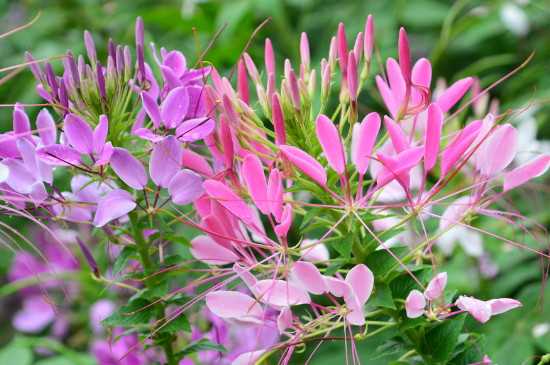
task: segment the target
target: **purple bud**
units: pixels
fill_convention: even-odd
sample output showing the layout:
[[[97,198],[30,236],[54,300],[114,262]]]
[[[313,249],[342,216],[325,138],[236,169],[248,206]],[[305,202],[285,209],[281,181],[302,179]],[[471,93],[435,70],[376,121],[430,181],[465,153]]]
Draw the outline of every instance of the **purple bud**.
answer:
[[[60,84],[59,89],[59,99],[60,103],[63,107],[63,115],[64,115],[68,112],[69,108],[69,103],[67,90],[64,82],[62,78],[59,83]]]
[[[80,86],[80,80],[77,65],[75,61],[74,57],[70,51],[67,54],[66,58],[72,80],[74,84],[77,88]]]
[[[112,58],[112,62],[114,62],[114,66],[116,67],[116,47],[112,39],[109,39],[108,44],[108,57],[110,57]]]
[[[144,46],[144,26],[143,21],[141,17],[137,17],[136,20],[135,29],[135,33],[136,47],[140,47],[140,45],[143,50]]]
[[[100,273],[99,268],[96,261],[93,256],[90,250],[83,242],[79,237],[76,237],[79,246],[94,276],[99,278],[101,276]]]
[[[90,33],[86,30],[84,33],[84,41],[88,56],[92,64],[95,64],[97,57],[95,45],[94,41]]]
[[[289,81],[290,90],[291,96],[292,101],[296,110],[300,110],[301,108],[301,101],[300,92],[296,75],[292,69],[289,74],[290,77],[288,81]]]
[[[135,27],[136,52],[136,54],[138,65],[138,78],[142,84],[145,80],[144,49],[144,28],[143,21],[141,17],[137,17]]]
[[[106,74],[108,78],[112,78],[112,79],[116,78],[116,63],[114,59],[110,56],[108,56],[107,63],[107,69]]]
[[[127,46],[125,46],[123,51],[125,70],[125,78],[127,79],[130,77],[132,69],[132,60],[130,48]]]
[[[35,61],[30,52],[25,52],[25,57],[33,74],[37,81],[43,82],[43,73],[41,69],[39,64]]]
[[[52,67],[50,63],[46,63],[45,67],[46,75],[46,79],[49,86],[55,99],[56,98],[58,97],[57,91],[59,87]]]
[[[125,66],[123,49],[121,46],[117,46],[116,53],[116,65],[117,73],[120,75],[122,75],[124,71]]]
[[[96,71],[97,79],[97,83],[99,91],[99,93],[102,99],[106,99],[107,95],[106,96],[106,91],[105,80],[103,72],[103,68],[99,62],[97,64],[97,73]]]

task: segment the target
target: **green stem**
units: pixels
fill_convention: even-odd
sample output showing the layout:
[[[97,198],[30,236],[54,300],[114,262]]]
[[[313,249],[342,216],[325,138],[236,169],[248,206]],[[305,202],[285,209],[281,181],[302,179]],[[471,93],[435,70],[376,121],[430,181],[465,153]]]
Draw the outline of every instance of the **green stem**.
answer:
[[[143,236],[143,231],[139,224],[138,216],[136,211],[129,214],[130,222],[132,233],[141,262],[143,266],[145,275],[148,276],[154,272],[156,267],[149,254],[149,246]],[[162,341],[162,347],[164,351],[168,365],[177,365],[177,360],[174,356],[172,345],[174,340],[174,336],[170,334],[170,338]],[[157,305],[158,309],[157,319],[162,320],[165,316],[165,305],[160,301]],[[156,285],[153,281],[154,279],[149,277],[144,281],[147,288],[152,289]]]

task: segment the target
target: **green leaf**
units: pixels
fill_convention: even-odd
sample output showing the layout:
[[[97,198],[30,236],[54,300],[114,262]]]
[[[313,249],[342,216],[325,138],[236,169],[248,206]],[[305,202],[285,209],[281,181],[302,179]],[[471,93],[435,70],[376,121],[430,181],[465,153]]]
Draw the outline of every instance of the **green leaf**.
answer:
[[[191,327],[189,322],[186,316],[182,313],[177,316],[177,317],[173,319],[161,328],[160,327],[159,333],[166,333],[171,334],[175,333],[179,331],[184,331],[189,332],[191,331]]]
[[[201,351],[209,350],[213,351],[226,352],[228,351],[221,345],[204,339],[197,341],[190,344],[177,354],[179,357],[183,357]]]
[[[375,277],[379,278],[387,274],[394,267],[396,263],[396,259],[385,250],[380,250],[372,252],[366,259],[365,263],[370,269],[373,273]],[[395,247],[391,248],[391,252],[400,258],[407,253],[410,249],[406,247]]]
[[[387,284],[380,283],[376,283],[375,288],[374,297],[369,301],[369,305],[379,307],[383,307],[392,309],[396,309],[393,299],[391,291]]]
[[[125,246],[117,257],[113,265],[113,276],[117,276],[127,265],[128,260],[133,256],[137,253],[136,252],[135,247],[131,246]]]
[[[455,348],[458,344],[459,336],[462,330],[466,316],[464,313],[451,319],[445,320],[427,332],[420,347],[423,354],[427,357],[432,359],[434,363],[441,363],[445,364],[451,357]]]
[[[0,351],[0,364],[4,364],[31,365],[33,358],[32,350],[21,341],[17,338],[16,338]]]
[[[150,302],[142,298],[137,298],[132,300],[126,305],[121,307],[114,313],[101,322],[106,326],[111,327],[130,327],[138,325],[148,325],[150,320],[153,318],[155,306],[149,306]]]

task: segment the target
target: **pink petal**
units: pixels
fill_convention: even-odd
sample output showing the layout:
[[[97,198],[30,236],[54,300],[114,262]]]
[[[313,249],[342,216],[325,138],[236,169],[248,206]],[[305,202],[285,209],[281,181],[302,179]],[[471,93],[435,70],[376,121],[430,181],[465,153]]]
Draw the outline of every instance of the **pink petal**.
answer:
[[[213,171],[210,165],[206,159],[201,155],[187,148],[183,153],[182,160],[182,166],[191,170],[195,171],[200,174],[208,177],[213,175]]]
[[[161,119],[164,124],[167,128],[173,128],[177,127],[184,118],[187,113],[189,104],[189,96],[186,87],[176,87],[170,91],[164,100],[161,106],[160,111]]]
[[[455,303],[460,309],[466,311],[472,315],[475,319],[481,323],[485,323],[491,318],[492,312],[491,305],[487,302],[471,297],[464,296],[460,296]]]
[[[143,106],[147,114],[153,123],[153,126],[156,128],[160,127],[161,121],[161,116],[159,107],[155,99],[146,92],[142,92],[141,97]]]
[[[235,263],[232,268],[233,270],[246,285],[250,288],[251,288],[257,283],[257,279],[256,278],[250,271],[250,269],[243,266],[238,263]]]
[[[447,283],[447,272],[443,272],[436,275],[429,283],[424,293],[425,297],[429,300],[434,300],[440,297],[443,293]]]
[[[281,221],[283,212],[283,203],[284,205],[283,195],[284,191],[281,179],[281,175],[278,169],[273,169],[270,173],[267,188],[267,196],[269,204],[269,211],[275,218],[279,222]]]
[[[269,214],[270,210],[270,206],[267,194],[267,183],[261,161],[256,155],[248,154],[244,159],[241,170],[241,174],[247,186],[252,199],[260,211],[264,214]]]
[[[376,76],[375,80],[376,80],[377,87],[386,107],[390,113],[392,117],[396,118],[399,111],[399,107],[398,102],[395,98],[387,83],[386,83],[382,77]]]
[[[67,114],[64,121],[64,134],[68,141],[71,146],[81,153],[86,154],[91,154],[93,151],[93,132],[90,126],[80,117],[76,115],[72,114]]]
[[[202,235],[194,238],[191,242],[190,252],[195,258],[209,265],[223,265],[235,262],[239,260],[238,256],[230,250],[218,244],[209,236]]]
[[[492,176],[500,172],[510,164],[516,155],[518,146],[518,131],[509,124],[505,124],[498,127],[487,140],[482,154],[478,163],[482,173],[486,176]]]
[[[108,133],[108,129],[109,125],[107,116],[102,114],[99,118],[99,122],[95,129],[93,133],[93,153],[99,154],[102,150],[105,144]]]
[[[473,77],[468,77],[463,79],[459,80],[454,83],[441,94],[437,100],[437,102],[441,109],[443,113],[447,112],[460,100],[472,85],[474,81]]]
[[[179,171],[181,163],[183,151],[181,145],[174,136],[169,136],[161,142],[154,145],[153,150],[151,154],[149,168],[149,174],[156,185],[167,188],[173,176]]]
[[[462,129],[456,137],[454,138],[443,152],[441,159],[441,175],[444,176],[449,172],[462,157],[464,157],[464,153],[475,139],[482,125],[482,121],[477,120],[472,122]]]
[[[345,157],[341,139],[338,130],[332,121],[326,116],[321,114],[317,117],[316,124],[316,134],[321,146],[330,166],[339,174],[342,175],[345,170]]]
[[[252,222],[253,216],[249,207],[243,200],[228,187],[224,184],[215,180],[207,180],[202,184],[206,192],[210,197],[218,202],[231,213],[245,222]]]
[[[110,160],[110,165],[113,170],[118,176],[123,181],[132,188],[140,190],[144,188],[147,184],[148,178],[144,167],[142,163],[128,151],[126,149],[115,147]]]
[[[283,211],[281,217],[280,224],[276,225],[274,228],[275,233],[280,237],[286,237],[290,228],[292,224],[292,207],[290,204],[286,204],[283,209]]]
[[[399,153],[409,148],[408,138],[400,127],[390,118],[384,115],[384,122],[386,129],[387,129],[395,151]]]
[[[424,152],[423,147],[414,147],[399,153],[394,160],[388,159],[380,154],[379,155],[380,160],[384,159],[383,163],[384,167],[377,175],[377,183],[380,188],[395,179],[398,179],[403,185],[402,176],[409,173],[408,172],[419,163],[423,156]]]
[[[497,299],[493,299],[488,301],[488,302],[491,307],[492,315],[497,315],[522,306],[522,303],[519,301],[514,299],[504,298],[501,298]]]
[[[80,163],[80,153],[74,149],[68,146],[64,145],[58,145],[54,144],[37,149],[37,154],[40,159],[48,164],[61,166],[74,165],[78,166]]]
[[[372,272],[366,265],[362,264],[358,264],[351,269],[346,276],[345,280],[350,286],[358,301],[361,306],[368,300],[372,292],[374,285],[374,277]]]
[[[300,252],[304,260],[312,262],[325,262],[330,259],[329,252],[325,244],[323,243],[317,242],[313,240],[306,239],[301,242],[300,247]]]
[[[234,291],[215,291],[207,294],[205,298],[206,305],[211,312],[220,317],[226,319],[235,319],[243,321],[247,321],[258,322],[263,316],[263,311],[259,303],[254,298],[242,293]]]
[[[540,176],[545,173],[550,166],[550,155],[541,155],[536,158],[517,168],[505,174],[504,179],[503,190],[508,191],[517,187],[525,183],[533,178]]]
[[[389,86],[396,102],[398,109],[402,107],[404,103],[407,90],[407,85],[401,68],[395,59],[391,58],[388,58],[386,64],[387,75],[388,75]]]
[[[380,117],[377,113],[373,112],[367,115],[362,121],[363,122],[354,125],[352,140],[351,157],[353,163],[354,163],[359,174],[364,175],[368,168],[371,157],[372,150],[376,142],[381,123]]]
[[[20,104],[16,104],[13,111],[13,130],[16,135],[25,136],[29,135],[31,131],[30,121],[24,109]]]
[[[422,58],[417,61],[413,67],[412,72],[411,80],[413,85],[421,86],[429,89],[431,84],[432,71],[431,64],[426,58]]]
[[[420,291],[416,290],[412,290],[406,298],[405,303],[406,314],[408,318],[417,318],[423,315],[426,304],[426,301],[424,295]]]
[[[257,351],[246,352],[241,354],[237,357],[235,358],[231,364],[232,365],[252,365],[256,364],[256,361],[267,351],[265,350],[255,350]]]
[[[310,262],[298,261],[292,266],[291,273],[293,279],[300,283],[301,286],[310,293],[320,295],[327,291],[326,283],[318,268]]]
[[[322,186],[326,186],[327,177],[326,173],[322,165],[311,156],[305,152],[300,149],[296,147],[285,145],[280,146],[281,151],[286,158],[302,172],[309,177]]]
[[[427,124],[425,137],[424,160],[424,168],[426,172],[430,171],[435,165],[437,160],[440,144],[441,134],[443,119],[443,114],[440,108],[435,102],[429,105],[427,112]]]
[[[261,280],[257,282],[253,289],[260,301],[275,307],[287,307],[293,305],[307,304],[311,301],[308,293],[295,285],[289,282],[282,280],[277,280],[267,279],[265,280]]]
[[[202,186],[202,178],[197,174],[190,170],[184,169],[175,174],[171,180],[168,187],[173,203],[180,205],[185,205],[191,203],[203,194],[204,190]]]
[[[457,224],[462,221],[467,211],[471,208],[470,197],[468,196],[464,196],[459,198],[450,204],[446,209],[441,217],[439,228],[442,231],[446,231],[450,227]]]
[[[194,142],[203,139],[211,134],[214,130],[216,125],[215,121],[211,118],[207,117],[202,117],[186,120],[179,125],[176,130],[176,135],[179,140],[185,142]]]
[[[57,128],[55,122],[50,114],[47,109],[42,109],[39,113],[36,120],[37,127],[40,138],[43,146],[55,144],[57,136]]]
[[[342,297],[351,295],[352,291],[350,284],[343,280],[334,277],[324,276],[325,282],[329,292],[333,295],[337,297]]]
[[[369,14],[366,21],[364,32],[364,55],[365,59],[370,61],[374,45],[374,22],[372,17],[373,16]]]
[[[56,312],[52,304],[49,303],[39,295],[35,295],[24,300],[22,309],[16,313],[13,319],[13,325],[15,329],[24,333],[37,333],[43,330],[47,326],[52,323],[56,316]]]
[[[275,92],[272,97],[272,119],[274,127],[275,135],[275,141],[277,145],[286,144],[286,135],[284,115],[281,106],[278,95]]]
[[[405,80],[411,80],[411,63],[410,48],[407,34],[404,28],[401,26],[399,33],[398,44],[399,62],[401,70]]]
[[[281,334],[288,328],[292,327],[293,317],[292,312],[290,308],[287,307],[282,309],[277,318],[277,328],[280,334]]]
[[[96,212],[93,223],[97,227],[101,227],[113,220],[121,217],[132,211],[136,206],[136,205],[131,194],[124,190],[120,189],[115,189],[104,196],[98,203]]]
[[[94,164],[96,166],[102,166],[107,164],[110,162],[114,149],[111,142],[107,142],[103,147],[103,149]]]

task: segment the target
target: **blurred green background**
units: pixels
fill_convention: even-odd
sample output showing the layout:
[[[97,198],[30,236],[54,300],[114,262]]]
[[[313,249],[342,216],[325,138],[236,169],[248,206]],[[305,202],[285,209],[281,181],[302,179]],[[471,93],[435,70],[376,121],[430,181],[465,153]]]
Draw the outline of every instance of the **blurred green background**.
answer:
[[[397,33],[400,25],[408,29],[414,58],[429,57],[434,65],[434,78],[443,77],[449,82],[467,75],[479,76],[483,87],[496,81],[535,52],[531,63],[517,75],[495,88],[491,95],[499,99],[503,110],[531,105],[538,128],[537,138],[542,140],[550,137],[550,1],[542,0],[491,1],[395,0],[364,1],[360,0],[231,0],[219,1],[195,0],[147,1],[143,0],[123,1],[77,0],[58,1],[36,0],[0,1],[0,29],[2,33],[27,22],[40,12],[40,18],[32,27],[0,40],[0,68],[23,62],[23,53],[28,49],[38,58],[60,55],[70,48],[76,55],[83,52],[82,32],[86,29],[92,31],[97,46],[104,55],[108,38],[113,38],[117,43],[134,44],[134,18],[141,15],[145,22],[146,40],[169,49],[176,48],[182,50],[192,65],[218,30],[225,28],[205,58],[227,73],[234,64],[257,26],[269,17],[269,21],[251,42],[249,52],[259,60],[263,54],[263,38],[270,37],[274,44],[280,66],[284,58],[297,58],[300,31],[309,33],[313,61],[317,61],[328,54],[328,43],[340,21],[345,22],[349,34],[354,34],[363,29],[365,18],[370,13],[375,16],[376,44],[382,56],[395,56]],[[541,268],[538,261],[526,252],[501,250],[503,244],[487,240],[486,244],[500,267],[500,273],[495,279],[485,280],[472,276],[473,260],[460,252],[447,264],[453,287],[482,297],[493,296],[514,296],[523,300],[528,309],[492,321],[485,329],[495,334],[485,341],[499,364],[519,364],[528,358],[537,363],[536,356],[550,351],[550,298],[541,303]],[[31,73],[25,70],[0,86],[0,103],[7,104],[16,102],[33,103],[38,102]],[[535,192],[519,196],[517,208],[547,226],[550,219],[548,209]],[[326,346],[313,364],[335,364],[342,359],[336,345]],[[1,130],[11,127],[11,109],[3,106],[0,110]],[[378,338],[377,343],[365,343],[361,345],[392,352],[391,345]],[[379,364],[386,363],[383,356],[377,355]],[[1,265],[0,274],[6,271],[6,265]]]

